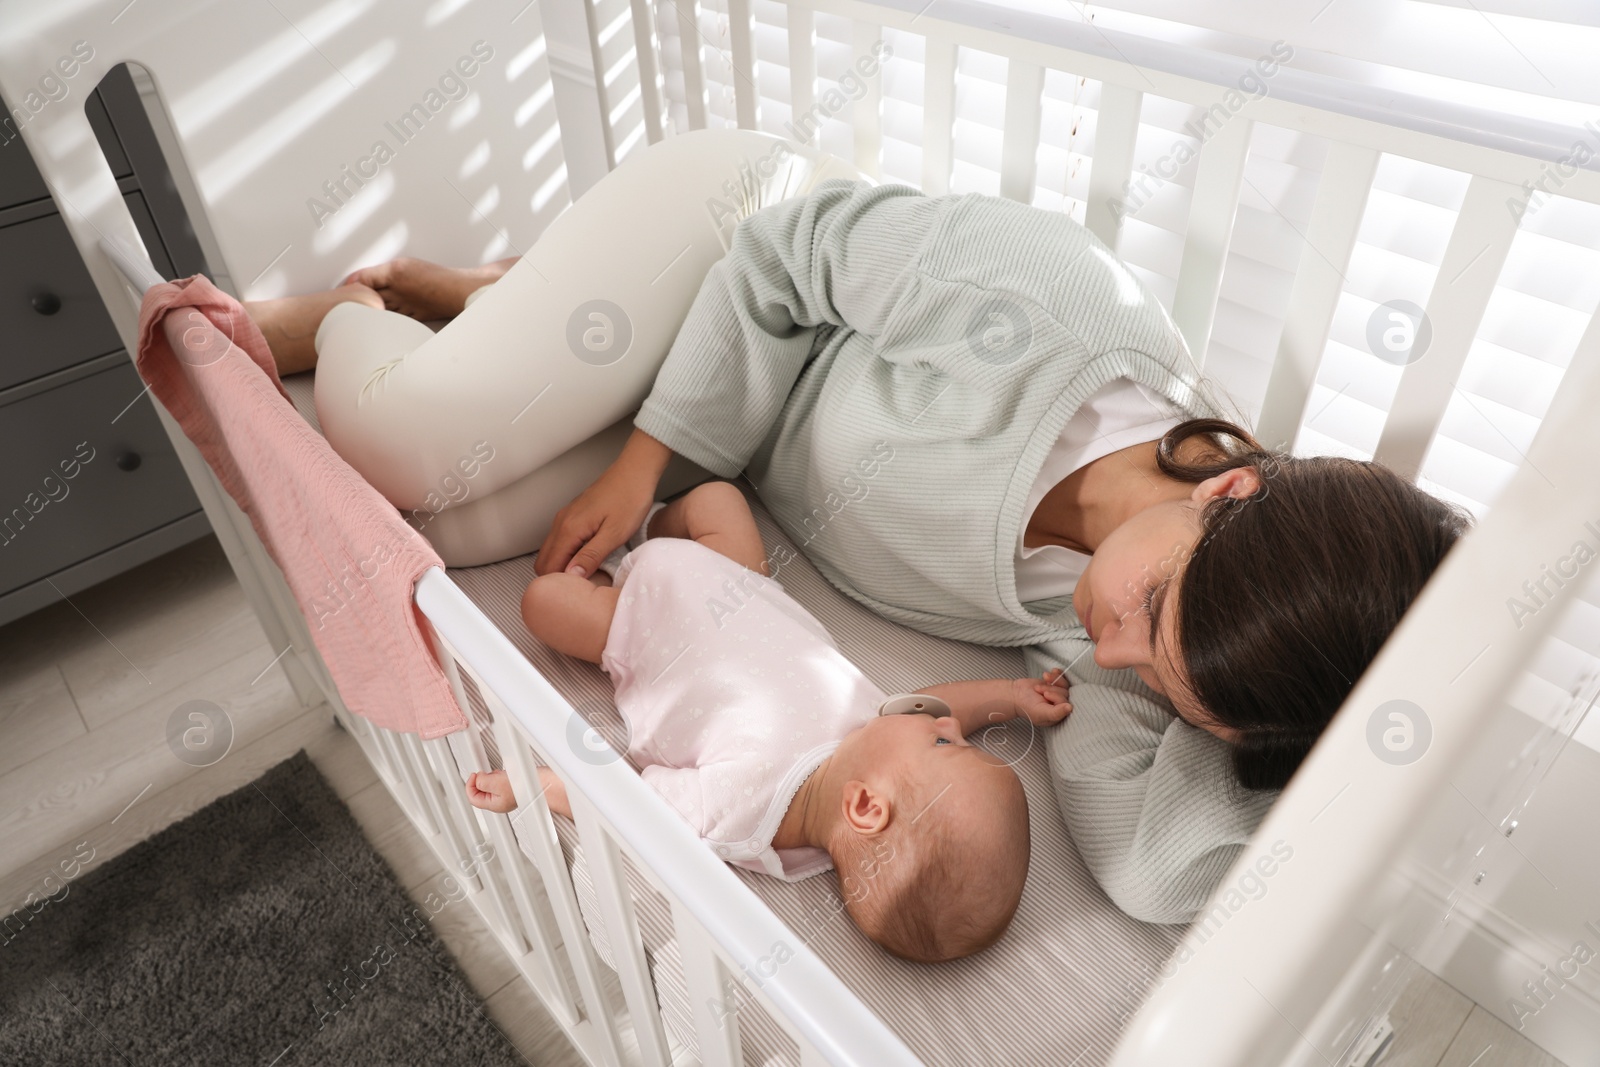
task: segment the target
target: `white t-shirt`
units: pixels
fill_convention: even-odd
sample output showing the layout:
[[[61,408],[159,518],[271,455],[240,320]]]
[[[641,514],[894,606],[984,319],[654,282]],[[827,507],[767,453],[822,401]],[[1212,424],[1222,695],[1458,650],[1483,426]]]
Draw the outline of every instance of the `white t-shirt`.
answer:
[[[1105,455],[1142,442],[1156,440],[1184,419],[1182,411],[1157,393],[1129,379],[1119,377],[1088,398],[1063,429],[1030,489],[1018,538],[1016,558],[1016,582],[1019,602],[1026,603],[1072,593],[1090,556],[1060,545],[1023,546],[1026,529],[1040,501],[1056,484],[1076,470]]]

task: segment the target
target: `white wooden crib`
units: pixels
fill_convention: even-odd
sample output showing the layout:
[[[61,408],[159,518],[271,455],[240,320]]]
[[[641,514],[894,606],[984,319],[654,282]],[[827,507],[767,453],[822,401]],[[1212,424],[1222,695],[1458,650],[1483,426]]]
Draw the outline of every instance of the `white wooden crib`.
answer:
[[[84,85],[124,60],[150,71],[169,158],[223,288],[253,298],[326,286],[356,265],[403,252],[447,262],[476,262],[524,250],[572,198],[563,148],[596,143],[607,167],[672,132],[674,110],[693,128],[721,121],[711,95],[718,69],[738,125],[775,131],[807,114],[848,119],[854,163],[879,174],[887,126],[882,80],[866,79],[859,99],[840,104],[820,82],[818,24],[847,25],[852,58],[886,35],[921,68],[921,188],[933,195],[952,190],[959,56],[976,49],[1005,63],[999,194],[1033,201],[1047,70],[1097,82],[1085,223],[1112,248],[1142,173],[1135,152],[1142,108],[1156,98],[1227,113],[1200,150],[1170,311],[1202,366],[1210,343],[1255,123],[1327,140],[1328,149],[1255,432],[1267,443],[1291,445],[1302,428],[1379,157],[1388,152],[1471,175],[1426,311],[1434,332],[1427,356],[1404,368],[1375,457],[1415,476],[1433,443],[1519,223],[1506,205],[1568,153],[1579,132],[1381,93],[1284,66],[1261,97],[1233,103],[1249,61],[969,0],[755,0],[784,27],[785,55],[759,57],[754,0],[730,0],[713,12],[698,0],[438,0],[393,11],[370,0],[255,0],[225,7],[191,0],[85,0],[48,6],[0,1],[0,89],[14,106],[78,39],[94,46]],[[1539,611],[1513,624],[1504,603],[1600,519],[1600,326],[1589,325],[1527,457],[1479,526],[1449,559],[1355,691],[1218,892],[1219,908],[1195,926],[1124,1032],[1115,1064],[1358,1064],[1395,994],[1389,968],[1398,955],[1444,960],[1466,935],[1442,918],[1484,912],[1473,891],[1486,841],[1500,840],[1594,695],[1592,676],[1573,683],[1570,708],[1531,733],[1498,794],[1466,785],[1479,744],[1517,714],[1507,699],[1554,630],[1597,623],[1575,613],[1580,582],[1561,584]],[[623,763],[582,760],[565,735],[573,708],[442,571],[427,573],[414,593],[463,708],[469,679],[492,716],[492,741],[534,809],[520,819],[521,848],[508,819],[469,809],[460,786],[466,771],[490,765],[482,731],[430,742],[376,728],[346,713],[275,567],[192,447],[162,415],[236,572],[304,703],[329,702],[448,869],[457,870],[501,945],[590,1063],[662,1065],[690,1058],[663,1030],[624,868],[625,857],[669,899],[702,1063],[744,1063],[737,1022],[716,1008],[736,978],[796,1040],[803,1064],[906,1065],[919,1060],[803,943],[773,969],[770,952],[792,934]],[[80,93],[42,106],[21,129],[130,348],[141,290],[157,280],[87,124]],[[494,139],[465,146],[450,186],[407,180],[424,161],[401,152],[378,179],[389,184],[375,208],[336,200],[330,217],[306,207],[368,145],[384,118],[407,107],[475,40],[490,41],[498,58],[436,122],[487,114]],[[583,847],[627,1009],[613,1011],[550,815],[532,782],[529,745],[569,783]],[[557,123],[544,21],[587,28],[596,121]],[[1397,699],[1425,706],[1433,735],[1425,758],[1404,767],[1376,760],[1367,740],[1373,711]],[[1277,841],[1293,849],[1261,895],[1236,908],[1224,898]],[[1451,821],[1438,801],[1463,784],[1487,805],[1481,825]],[[1600,205],[1600,174],[1564,165],[1559,195]],[[1560,1011],[1600,1011],[1600,980],[1577,977]],[[788,115],[761,114],[761,92],[786,67]],[[1600,1029],[1563,1047],[1600,1057]],[[1534,956],[1547,963],[1570,946],[1546,944]]]

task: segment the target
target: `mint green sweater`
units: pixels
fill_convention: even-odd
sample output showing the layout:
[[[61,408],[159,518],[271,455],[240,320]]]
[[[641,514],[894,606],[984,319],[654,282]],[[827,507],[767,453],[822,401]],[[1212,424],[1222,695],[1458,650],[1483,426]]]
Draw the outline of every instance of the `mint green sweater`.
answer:
[[[1048,751],[1064,818],[1087,864],[1111,898],[1128,914],[1152,922],[1186,922],[1198,912],[1271,803],[1273,794],[1247,793],[1232,783],[1226,744],[1180,721],[1132,673],[1099,671],[1067,596],[1023,605],[1016,596],[1014,561],[1027,493],[1061,430],[1086,398],[1117,377],[1132,378],[1196,416],[1216,416],[1175,326],[1156,300],[1088,231],[1063,215],[980,194],[926,197],[913,188],[833,179],[796,198],[761,209],[738,225],[728,255],[710,271],[634,424],[683,456],[726,478],[746,473],[772,514],[835,587],[886,617],[937,636],[999,646],[1023,646],[1032,670],[1064,664],[1072,677],[1074,713],[1050,734]]]

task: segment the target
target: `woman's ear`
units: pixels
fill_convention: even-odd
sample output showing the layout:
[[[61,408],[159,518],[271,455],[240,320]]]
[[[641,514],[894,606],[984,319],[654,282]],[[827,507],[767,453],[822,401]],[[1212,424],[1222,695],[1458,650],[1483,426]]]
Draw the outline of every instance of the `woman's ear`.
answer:
[[[1261,478],[1256,469],[1250,466],[1241,466],[1211,477],[1197,484],[1191,496],[1192,502],[1201,503],[1220,497],[1244,498],[1254,494],[1261,489]]]
[[[867,836],[878,834],[888,827],[892,813],[892,803],[888,797],[862,781],[852,780],[844,785],[842,802],[844,822],[855,832]]]

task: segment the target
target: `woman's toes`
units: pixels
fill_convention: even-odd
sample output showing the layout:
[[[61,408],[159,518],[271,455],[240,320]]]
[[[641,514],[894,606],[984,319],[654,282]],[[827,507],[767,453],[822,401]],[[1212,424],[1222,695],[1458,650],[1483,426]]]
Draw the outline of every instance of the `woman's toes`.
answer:
[[[384,298],[373,288],[367,284],[359,282],[343,284],[333,292],[337,294],[344,300],[360,303],[378,310],[383,310],[385,306]]]
[[[402,259],[398,259],[363,268],[352,272],[342,281],[341,285],[360,284],[379,291],[390,287],[397,272],[406,261]]]
[[[410,257],[401,257],[388,262],[353,272],[344,281],[368,286],[378,294],[387,308],[424,321],[452,318],[463,310],[466,296],[482,285],[494,280],[498,272],[488,277],[486,268],[457,269]]]

